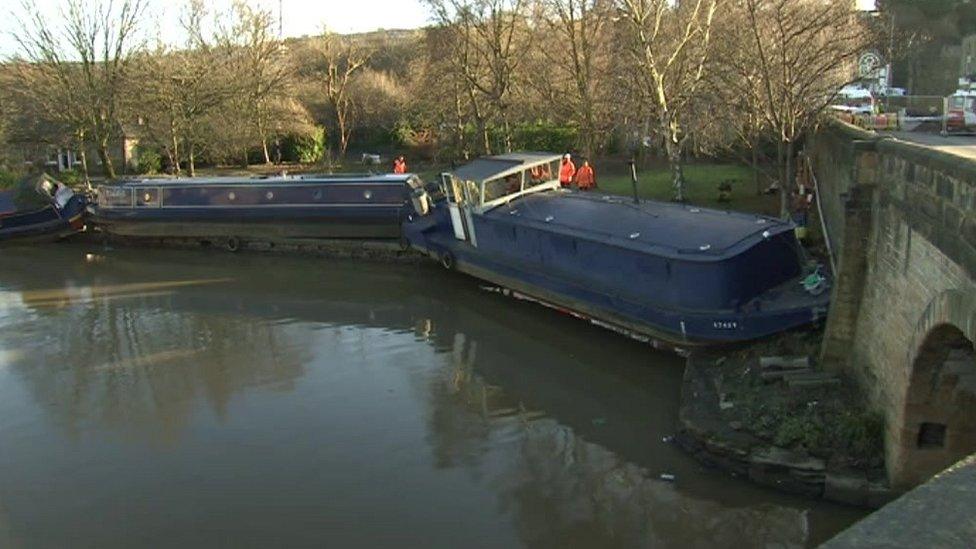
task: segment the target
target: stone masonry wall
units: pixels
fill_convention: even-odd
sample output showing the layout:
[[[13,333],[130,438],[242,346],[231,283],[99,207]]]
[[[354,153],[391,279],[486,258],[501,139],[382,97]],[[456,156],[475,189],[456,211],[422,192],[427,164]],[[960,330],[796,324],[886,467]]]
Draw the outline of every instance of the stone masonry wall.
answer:
[[[891,139],[884,139],[843,127],[833,127],[819,134],[808,147],[818,179],[827,227],[839,256],[831,313],[828,321],[822,357],[826,367],[846,372],[857,380],[874,407],[884,412],[886,419],[886,453],[889,479],[894,486],[906,488],[922,480],[912,469],[918,425],[908,398],[916,355],[926,336],[936,327],[947,323],[957,327],[972,341],[976,341],[976,162]]]

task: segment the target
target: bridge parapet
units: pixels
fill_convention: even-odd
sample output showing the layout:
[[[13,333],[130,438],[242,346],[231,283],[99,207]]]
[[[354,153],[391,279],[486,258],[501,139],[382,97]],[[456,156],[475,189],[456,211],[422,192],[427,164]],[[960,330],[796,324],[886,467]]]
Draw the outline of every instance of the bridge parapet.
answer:
[[[818,180],[826,227],[838,256],[831,312],[827,324],[821,358],[826,368],[847,373],[857,380],[872,404],[886,416],[886,461],[891,484],[899,489],[912,487],[962,457],[976,451],[976,316],[976,160],[877,135],[839,122],[831,124],[812,138],[806,149]]]

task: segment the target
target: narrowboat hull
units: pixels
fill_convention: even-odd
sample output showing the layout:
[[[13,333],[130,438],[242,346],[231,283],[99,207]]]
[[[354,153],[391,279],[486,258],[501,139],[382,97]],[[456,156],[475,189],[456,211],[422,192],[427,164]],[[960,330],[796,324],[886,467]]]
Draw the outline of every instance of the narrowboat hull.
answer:
[[[477,234],[477,246],[455,237],[447,209],[441,202],[429,216],[414,219],[404,225],[404,235],[410,246],[454,270],[473,276],[504,288],[515,297],[522,297],[656,346],[678,350],[695,347],[728,345],[757,339],[819,321],[826,316],[829,300],[826,292],[814,296],[803,290],[799,274],[733,307],[707,307],[687,300],[676,305],[661,303],[653,293],[639,290],[655,275],[635,274],[630,284],[609,282],[612,270],[624,271],[645,260],[638,253],[610,245],[586,245],[579,242],[559,243],[563,236],[538,228],[519,227],[518,238],[544,243],[532,253],[502,253],[496,235],[509,230],[481,216],[472,216],[470,221]],[[665,293],[669,284],[665,281],[658,291]],[[703,287],[709,284],[707,278],[696,282]],[[721,265],[714,265],[716,272],[721,272]]]
[[[67,203],[63,209],[59,209],[52,205],[42,209],[33,211],[0,216],[0,246],[24,245],[42,242],[56,241],[70,236],[84,229],[85,223],[85,199],[80,196],[73,196]]]
[[[328,176],[255,180],[225,179],[158,181],[148,180],[99,188],[99,200],[92,219],[94,224],[107,234],[133,238],[232,238],[254,240],[306,239],[399,239],[400,226],[407,213],[412,185],[419,185],[419,179],[409,176]]]

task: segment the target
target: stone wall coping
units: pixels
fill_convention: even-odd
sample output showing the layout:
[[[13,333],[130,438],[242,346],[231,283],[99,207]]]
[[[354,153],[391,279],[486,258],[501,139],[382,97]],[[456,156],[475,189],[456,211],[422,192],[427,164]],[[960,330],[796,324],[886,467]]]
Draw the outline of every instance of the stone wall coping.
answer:
[[[958,155],[919,144],[907,142],[890,136],[881,136],[878,142],[877,150],[882,153],[896,155],[912,162],[953,176],[976,187],[976,159]]]
[[[880,152],[899,156],[918,164],[951,175],[976,187],[976,159],[940,150],[921,144],[908,142],[889,135],[881,134],[858,127],[838,119],[831,119],[828,124],[833,131],[842,134],[842,137],[852,141],[854,145],[860,148],[874,148]]]
[[[963,460],[864,519],[821,546],[825,548],[883,547],[890,548],[937,547],[942,548],[971,548],[976,537],[976,515],[973,511],[976,506],[976,454]]]
[[[874,131],[864,129],[836,118],[831,117],[828,121],[828,125],[835,130],[836,130],[853,140],[860,140],[873,141],[880,138],[879,134]]]

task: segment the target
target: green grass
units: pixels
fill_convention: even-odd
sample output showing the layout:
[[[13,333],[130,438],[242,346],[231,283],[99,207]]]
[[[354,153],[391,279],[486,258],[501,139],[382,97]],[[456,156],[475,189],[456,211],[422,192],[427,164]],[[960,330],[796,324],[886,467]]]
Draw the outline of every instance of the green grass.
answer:
[[[19,181],[20,175],[16,173],[6,170],[0,169],[0,189],[4,189],[11,188]]]
[[[746,166],[736,164],[715,163],[686,165],[684,170],[686,181],[685,191],[688,202],[694,205],[725,210],[731,210],[770,215],[777,215],[779,208],[779,197],[775,195],[757,195],[751,169]],[[638,169],[638,195],[642,198],[664,201],[670,200],[673,195],[670,172],[667,166],[643,170]],[[602,173],[598,172],[598,187],[601,192],[619,195],[632,196],[631,176],[626,166],[610,166]],[[725,180],[732,180],[731,202],[718,202],[718,185]]]

